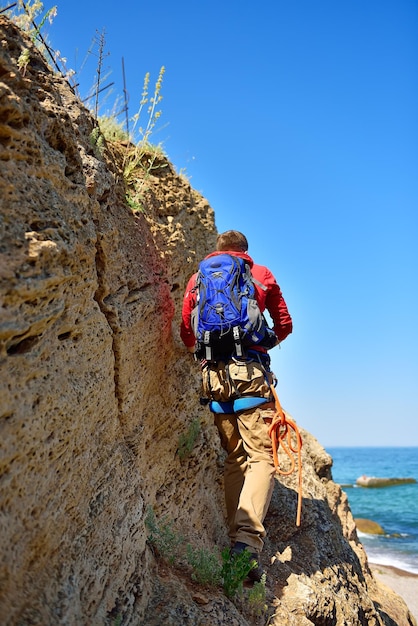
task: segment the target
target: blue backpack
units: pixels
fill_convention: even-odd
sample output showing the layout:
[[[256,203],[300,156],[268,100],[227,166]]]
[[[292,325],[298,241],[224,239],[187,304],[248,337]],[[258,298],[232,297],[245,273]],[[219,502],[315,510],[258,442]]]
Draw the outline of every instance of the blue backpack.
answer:
[[[275,333],[268,327],[265,319],[260,311],[255,295],[255,288],[249,265],[241,258],[226,254],[220,254],[205,259],[200,263],[195,288],[197,292],[196,305],[192,313],[192,325],[197,342],[196,356],[208,360],[220,360],[235,355],[239,357],[244,356],[246,347],[257,344],[272,348],[276,341]],[[257,282],[263,290],[267,290],[265,286]]]

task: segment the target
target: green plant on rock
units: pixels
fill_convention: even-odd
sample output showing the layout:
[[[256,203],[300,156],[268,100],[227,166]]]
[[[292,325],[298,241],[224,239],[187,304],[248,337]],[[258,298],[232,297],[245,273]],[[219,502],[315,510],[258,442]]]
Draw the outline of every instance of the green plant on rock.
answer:
[[[126,184],[139,183],[144,186],[145,182],[153,171],[159,169],[167,167],[167,163],[161,163],[160,157],[164,157],[165,154],[161,144],[157,145],[147,143],[138,145],[134,149],[128,148],[130,151],[124,160],[123,173]],[[135,175],[139,169],[139,176]]]
[[[166,69],[162,66],[156,83],[153,96],[149,97],[149,72],[145,77],[138,113],[134,117],[134,126],[132,136],[139,135],[140,139],[134,148],[128,142],[123,162],[123,173],[125,184],[128,190],[126,196],[128,205],[135,211],[143,211],[144,201],[144,195],[148,189],[150,176],[157,170],[168,167],[168,163],[164,161],[165,154],[161,144],[155,145],[150,144],[150,138],[156,123],[162,112],[156,109],[162,99],[161,93],[163,76]],[[147,111],[148,118],[145,126],[136,130],[147,103],[149,105]]]
[[[43,3],[39,0],[17,0],[17,2],[11,4],[3,11],[20,29],[28,34],[32,41],[48,64],[60,72],[62,76],[69,80],[74,74],[74,70],[66,70],[66,59],[62,57],[59,51],[53,51],[50,47],[45,36],[41,32],[46,22],[52,23],[57,14],[57,7],[53,6],[44,13],[44,8]],[[18,61],[19,69],[25,74],[29,61],[28,54],[24,49]],[[64,68],[65,74],[58,65],[58,60]],[[40,17],[40,21],[38,24],[34,21]]]
[[[187,560],[193,571],[192,574],[192,579],[198,583],[207,586],[216,586],[221,583],[222,575],[222,568],[218,553],[209,551],[203,548],[199,549],[195,548],[188,544],[186,547],[186,552]]]
[[[104,116],[99,116],[98,121],[101,132],[106,140],[113,141],[129,141],[129,135],[123,127],[122,123],[118,122],[117,118],[113,115],[102,115]]]
[[[19,70],[21,71],[23,76],[25,76],[26,70],[29,64],[30,60],[30,54],[29,49],[25,48],[24,48],[18,58],[17,62]]]
[[[142,212],[143,214],[144,210],[144,205],[140,202],[128,192],[127,194],[126,192],[125,198],[126,202],[131,209],[134,213]]]
[[[94,150],[95,156],[99,159],[103,154],[105,143],[105,138],[101,131],[100,126],[95,126],[91,132],[89,137],[90,143]]]
[[[154,89],[154,94],[150,96],[149,89],[150,73],[146,74],[144,80],[138,112],[133,117],[134,123],[132,137],[139,136],[139,139],[134,149],[128,147],[124,159],[123,169],[125,181],[129,184],[135,176],[135,170],[140,169],[142,179],[146,178],[155,167],[155,163],[158,157],[164,154],[161,144],[154,146],[150,144],[150,138],[157,122],[163,112],[157,108],[162,99],[162,85],[165,69],[162,65]],[[138,126],[142,119],[144,110],[147,105],[147,116],[145,126]],[[157,167],[161,167],[160,163]]]
[[[148,103],[146,125],[139,127],[140,140],[138,145],[141,144],[144,146],[148,144],[149,140],[157,121],[160,117],[162,112],[157,108],[163,98],[162,93],[162,84],[165,71],[165,67],[162,65],[155,85],[153,94],[150,98],[149,88],[150,74],[146,73],[144,80],[139,109],[133,118],[134,122],[134,134],[137,125],[140,123],[143,109]]]
[[[243,582],[256,562],[249,551],[245,550],[237,554],[231,554],[230,548],[225,548],[220,555],[216,549],[212,551],[201,548],[196,548],[185,542],[185,538],[173,528],[173,523],[167,517],[157,520],[153,509],[149,505],[145,518],[145,524],[148,530],[148,541],[155,549],[157,554],[171,565],[178,567],[186,562],[192,569],[192,579],[199,584],[207,586],[215,586],[222,585],[226,596],[231,599],[243,593]],[[265,574],[260,583],[255,583],[247,599],[251,612],[255,615],[261,615],[266,608]]]
[[[241,593],[243,588],[243,582],[256,563],[248,550],[244,550],[241,552],[233,555],[227,547],[222,552],[222,576],[223,586],[225,593],[228,598],[233,598],[237,593]]]
[[[264,614],[268,610],[268,606],[266,602],[266,574],[263,574],[259,582],[255,582],[252,588],[248,590],[247,598],[249,607],[251,613],[257,617],[259,617]]]
[[[173,524],[165,516],[161,521],[157,522],[153,509],[149,506],[145,519],[145,524],[149,531],[149,541],[155,548],[160,556],[168,561],[173,566],[181,551],[181,548],[184,543],[184,538],[173,529]]]
[[[34,40],[47,20],[51,23],[57,12],[57,7],[55,6],[48,10],[44,15],[40,22],[39,26],[35,26],[35,20],[41,15],[44,10],[43,3],[39,0],[26,0],[26,2],[19,0],[15,3],[9,5],[10,7],[6,14],[19,28],[29,34]]]
[[[178,454],[181,461],[188,457],[193,449],[194,446],[201,429],[201,426],[199,418],[195,418],[190,424],[186,432],[181,434],[178,441]]]

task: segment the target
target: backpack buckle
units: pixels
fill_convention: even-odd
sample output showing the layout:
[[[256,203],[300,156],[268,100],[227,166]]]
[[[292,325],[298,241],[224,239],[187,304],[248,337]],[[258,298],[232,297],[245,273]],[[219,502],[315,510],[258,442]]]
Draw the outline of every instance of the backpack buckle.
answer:
[[[234,326],[236,327],[233,327],[233,337],[235,345],[235,352],[238,357],[242,357],[243,355],[241,340],[240,334],[240,330],[238,326]]]
[[[205,359],[209,361],[210,360],[212,359],[212,349],[209,344],[210,344],[210,331],[205,331],[203,335],[203,340],[205,352]]]

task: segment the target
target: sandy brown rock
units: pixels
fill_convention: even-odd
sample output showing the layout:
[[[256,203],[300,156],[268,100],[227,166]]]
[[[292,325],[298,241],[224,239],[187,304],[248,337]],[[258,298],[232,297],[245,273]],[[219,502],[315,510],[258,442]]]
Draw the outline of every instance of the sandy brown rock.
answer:
[[[357,478],[356,485],[366,488],[382,488],[390,486],[396,486],[406,484],[414,484],[418,481],[411,477],[382,477],[366,476],[364,475]]]
[[[384,535],[385,533],[384,529],[375,521],[363,518],[355,518],[355,522],[358,530],[365,533],[372,534]]]
[[[178,330],[183,289],[199,258],[215,246],[214,213],[206,201],[161,158],[144,185],[141,167],[131,184],[144,190],[143,210],[134,214],[126,203],[121,164],[126,148],[106,145],[101,154],[91,140],[95,122],[63,79],[53,75],[29,40],[0,15],[0,188],[1,192],[0,293],[0,431],[0,521],[1,543],[0,578],[0,623],[13,625],[169,624],[217,625],[222,624],[300,624],[415,624],[400,597],[382,590],[369,569],[344,492],[331,479],[331,458],[309,433],[303,432],[304,491],[301,528],[295,526],[297,476],[278,479],[267,521],[269,533],[263,558],[268,574],[266,615],[257,619],[243,601],[231,603],[219,589],[198,589],[186,568],[166,565],[147,544],[146,511],[151,506],[159,519],[166,515],[193,545],[210,549],[227,545],[222,496],[222,457],[210,414],[199,403],[199,370],[181,345]],[[195,417],[202,425],[192,453],[182,461],[178,453],[179,437]],[[30,49],[30,62],[23,77],[16,62],[24,46]]]

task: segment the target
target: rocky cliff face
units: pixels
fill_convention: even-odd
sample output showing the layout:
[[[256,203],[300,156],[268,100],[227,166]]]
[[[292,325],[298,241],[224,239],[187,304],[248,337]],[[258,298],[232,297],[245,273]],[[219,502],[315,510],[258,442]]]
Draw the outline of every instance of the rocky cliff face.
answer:
[[[183,289],[198,260],[215,246],[214,214],[207,202],[162,159],[147,178],[143,210],[134,214],[126,203],[121,165],[126,148],[106,145],[101,155],[90,140],[95,123],[64,80],[52,74],[32,44],[0,15],[0,183],[1,187],[0,258],[0,412],[0,521],[1,543],[0,580],[0,622],[9,625],[90,624],[198,625],[271,623],[276,625],[415,624],[402,600],[373,580],[345,496],[331,478],[331,459],[310,434],[303,432],[304,493],[301,528],[295,528],[296,475],[278,479],[267,522],[269,533],[263,561],[268,571],[266,612],[258,618],[243,601],[230,602],[220,590],[198,588],[183,563],[168,564],[148,545],[145,519],[150,506],[158,519],[170,519],[193,546],[210,549],[226,546],[222,486],[222,456],[209,411],[199,405],[199,372],[179,340],[178,327]],[[193,420],[201,425],[192,451],[180,456],[179,439]],[[30,63],[23,73],[16,63],[24,47],[30,49]]]

